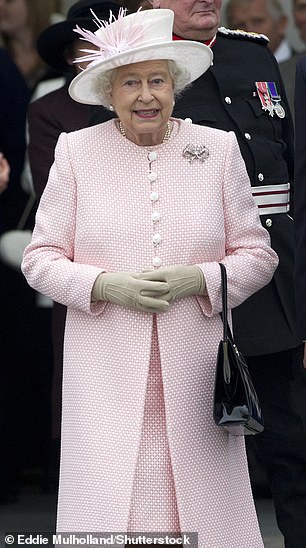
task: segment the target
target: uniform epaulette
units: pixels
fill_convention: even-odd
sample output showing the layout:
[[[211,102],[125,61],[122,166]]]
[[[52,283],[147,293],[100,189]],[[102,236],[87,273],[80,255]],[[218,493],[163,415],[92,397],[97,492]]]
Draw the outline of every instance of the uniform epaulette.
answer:
[[[248,32],[243,30],[237,29],[233,30],[225,27],[219,27],[218,30],[218,34],[234,38],[255,41],[262,44],[266,45],[269,43],[269,39],[266,35],[253,32]]]

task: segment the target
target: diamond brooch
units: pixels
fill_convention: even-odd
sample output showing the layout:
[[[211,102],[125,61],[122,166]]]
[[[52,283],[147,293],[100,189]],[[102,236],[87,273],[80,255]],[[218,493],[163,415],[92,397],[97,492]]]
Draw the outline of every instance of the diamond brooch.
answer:
[[[184,158],[186,158],[189,162],[190,163],[194,162],[195,160],[199,160],[202,164],[209,156],[209,151],[205,145],[194,145],[188,144],[184,149],[182,154]]]

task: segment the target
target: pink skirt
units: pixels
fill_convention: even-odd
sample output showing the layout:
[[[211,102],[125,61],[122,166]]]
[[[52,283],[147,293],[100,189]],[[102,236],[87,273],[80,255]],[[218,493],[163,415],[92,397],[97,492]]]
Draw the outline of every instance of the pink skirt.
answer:
[[[180,525],[173,474],[168,441],[163,386],[162,374],[157,332],[156,317],[154,317],[153,322],[151,353],[141,439],[140,443],[137,463],[134,480],[129,517],[128,532],[167,532],[180,532]]]

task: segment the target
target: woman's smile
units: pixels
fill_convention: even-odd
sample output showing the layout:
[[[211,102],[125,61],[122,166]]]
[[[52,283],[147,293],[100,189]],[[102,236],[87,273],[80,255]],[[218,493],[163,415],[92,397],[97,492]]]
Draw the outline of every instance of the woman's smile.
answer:
[[[149,109],[145,110],[141,109],[143,110],[135,110],[133,111],[138,117],[147,119],[154,118],[156,117],[159,112],[159,110],[157,109]]]

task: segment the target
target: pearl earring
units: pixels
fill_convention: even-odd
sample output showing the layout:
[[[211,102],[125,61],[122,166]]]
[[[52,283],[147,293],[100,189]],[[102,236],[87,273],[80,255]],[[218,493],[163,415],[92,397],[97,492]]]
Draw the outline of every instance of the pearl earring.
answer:
[[[114,110],[114,109],[113,105],[109,105],[109,110],[113,112]]]

